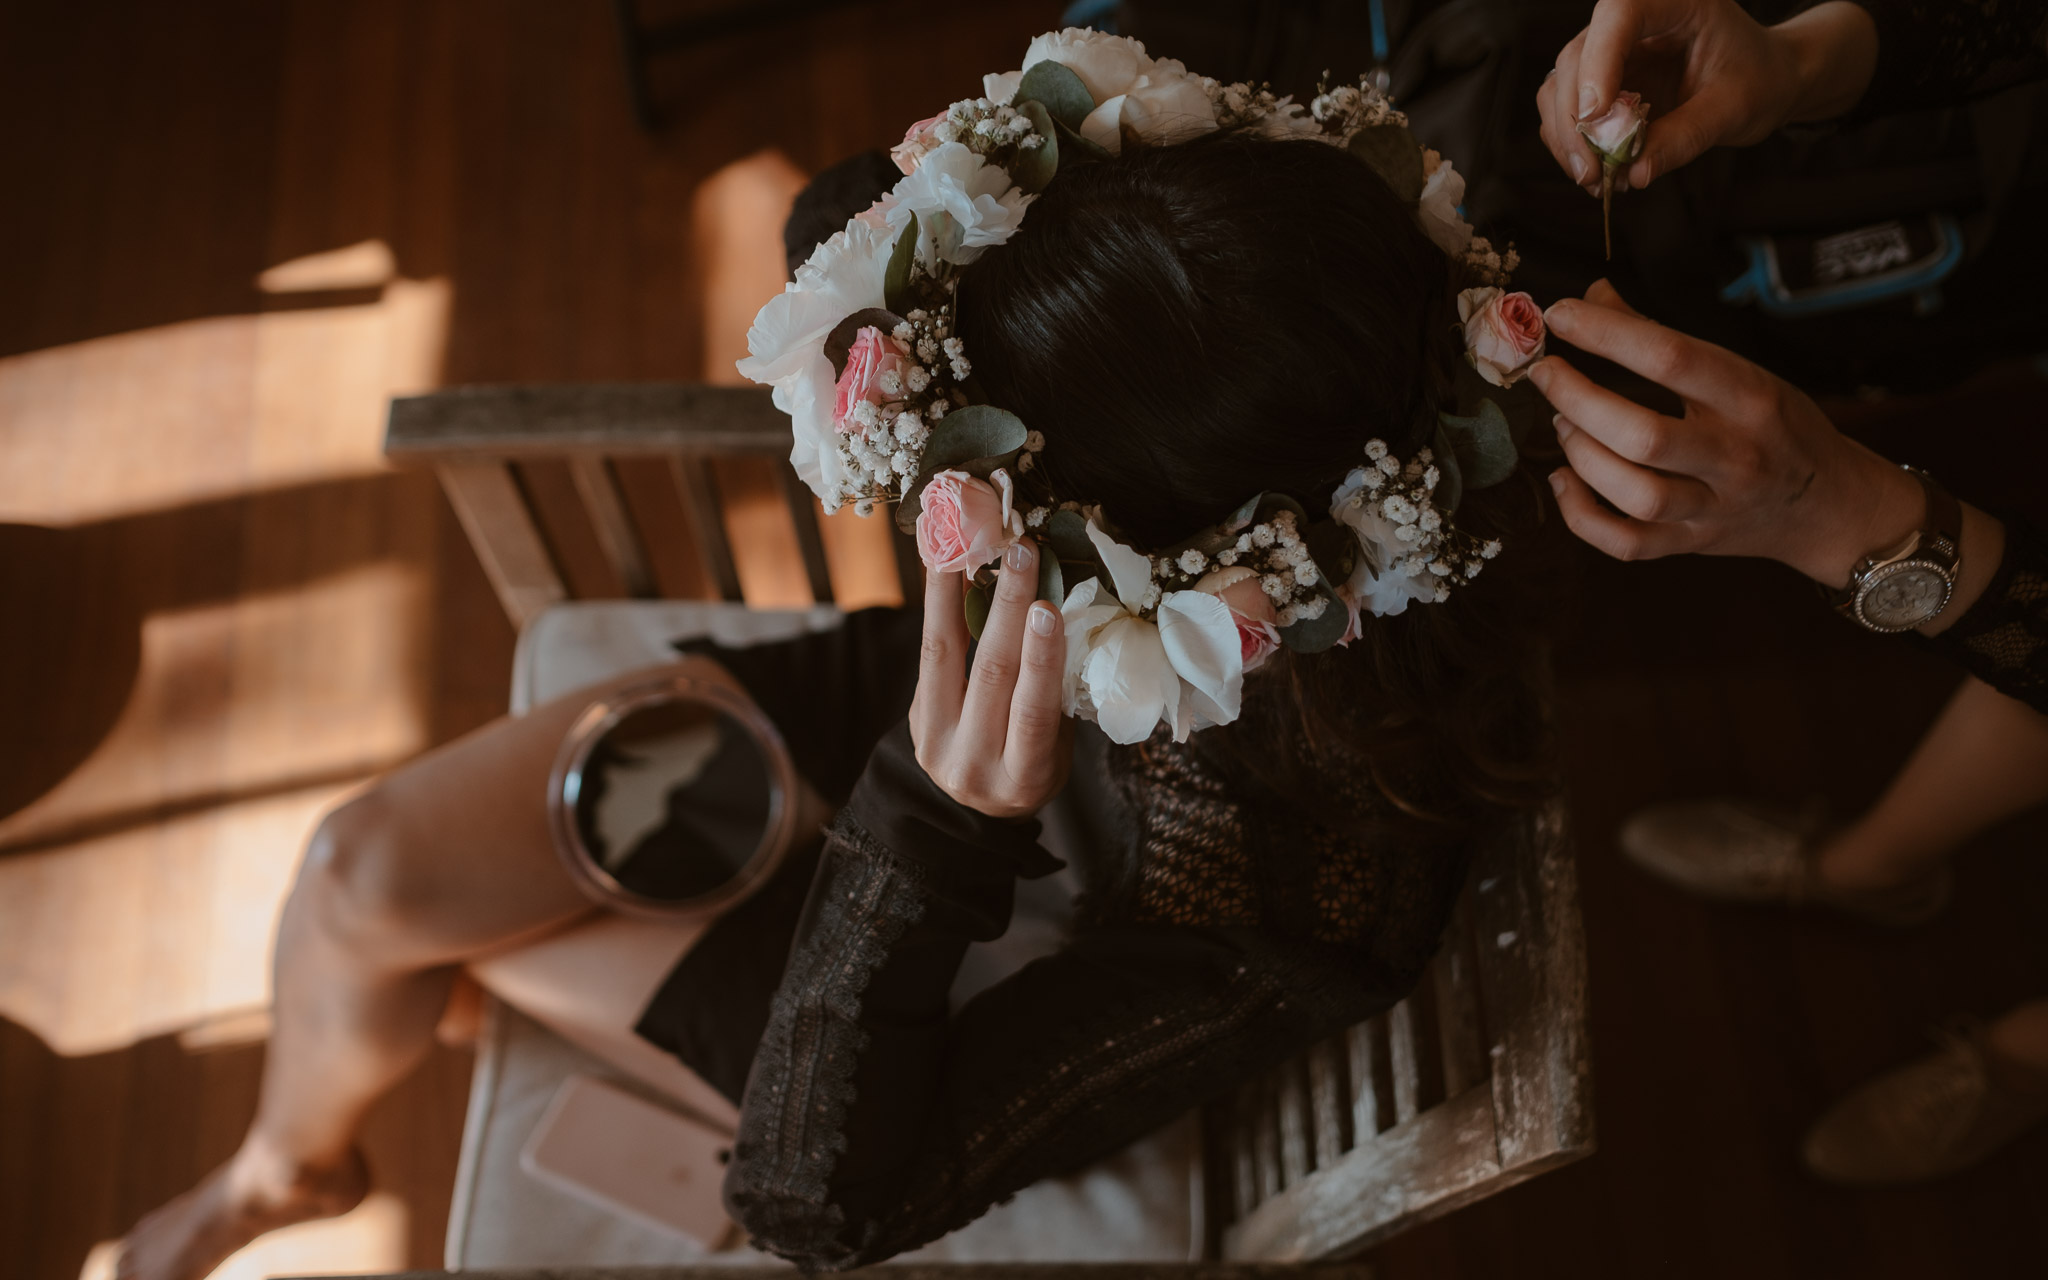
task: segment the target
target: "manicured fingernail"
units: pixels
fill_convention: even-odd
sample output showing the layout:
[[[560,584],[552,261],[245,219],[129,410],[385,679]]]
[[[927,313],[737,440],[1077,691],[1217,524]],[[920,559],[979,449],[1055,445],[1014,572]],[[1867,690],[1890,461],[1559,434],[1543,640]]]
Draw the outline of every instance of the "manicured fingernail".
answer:
[[[1584,156],[1574,155],[1570,159],[1570,167],[1575,181],[1583,185],[1588,181],[1590,167]]]
[[[1550,474],[1549,483],[1555,495],[1561,497],[1564,490],[1564,481],[1563,468]]]
[[[1578,114],[1581,120],[1593,114],[1600,104],[1601,94],[1594,84],[1588,82],[1582,84],[1579,97]]]
[[[1013,544],[1006,553],[1005,562],[1008,567],[1014,570],[1025,570],[1032,566],[1034,558],[1033,546],[1027,538]]]
[[[1567,440],[1577,429],[1561,412],[1553,416],[1553,426],[1560,442]]]
[[[1057,616],[1052,608],[1044,602],[1037,602],[1032,607],[1029,614],[1029,625],[1033,633],[1042,637],[1050,636],[1056,627]]]

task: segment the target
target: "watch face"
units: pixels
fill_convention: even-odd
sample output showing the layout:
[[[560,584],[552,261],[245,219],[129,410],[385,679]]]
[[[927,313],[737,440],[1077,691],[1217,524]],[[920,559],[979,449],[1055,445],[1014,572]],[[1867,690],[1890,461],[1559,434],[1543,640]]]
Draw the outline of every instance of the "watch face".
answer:
[[[1895,566],[1865,589],[1857,603],[1857,612],[1867,625],[1886,631],[1907,630],[1936,616],[1946,604],[1951,588],[1950,579],[1935,566],[1922,562],[1909,561]]]

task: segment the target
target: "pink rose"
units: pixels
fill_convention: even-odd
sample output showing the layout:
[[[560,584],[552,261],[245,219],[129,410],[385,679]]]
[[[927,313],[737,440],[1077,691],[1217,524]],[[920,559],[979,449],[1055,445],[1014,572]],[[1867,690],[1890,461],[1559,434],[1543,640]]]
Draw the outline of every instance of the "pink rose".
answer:
[[[833,424],[841,434],[854,434],[862,429],[853,417],[858,405],[864,402],[878,406],[900,400],[905,392],[904,380],[910,363],[908,345],[881,332],[877,327],[869,326],[859,330],[837,384]]]
[[[1546,332],[1541,310],[1527,293],[1507,294],[1496,287],[1463,290],[1457,301],[1464,332],[1468,360],[1488,383],[1505,388],[1526,377],[1527,367],[1543,354]]]
[[[999,469],[986,482],[956,469],[934,474],[921,491],[920,510],[916,523],[916,540],[921,558],[928,570],[935,573],[972,572],[998,559],[1025,534],[1022,517],[1013,510],[1013,483],[1007,472]]]
[[[1634,160],[1641,151],[1644,140],[1644,127],[1651,109],[1635,92],[1621,91],[1607,110],[1597,117],[1578,122],[1579,131],[1608,166],[1618,166]]]
[[[1277,615],[1271,600],[1263,590],[1257,572],[1242,566],[1232,566],[1212,571],[1196,583],[1196,590],[1219,596],[1229,609],[1238,632],[1244,672],[1251,672],[1280,647],[1281,641],[1277,625]]]
[[[907,130],[903,141],[891,149],[891,157],[901,172],[907,175],[913,172],[925,154],[940,144],[935,132],[936,126],[947,118],[948,112],[942,111],[932,117],[915,123]]]

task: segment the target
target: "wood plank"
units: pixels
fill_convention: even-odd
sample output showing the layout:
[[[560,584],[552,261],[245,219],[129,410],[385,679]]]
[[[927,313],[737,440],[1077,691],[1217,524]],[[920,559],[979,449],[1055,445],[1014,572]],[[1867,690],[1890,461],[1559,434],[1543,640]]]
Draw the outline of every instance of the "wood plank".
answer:
[[[436,468],[442,485],[513,627],[522,628],[543,610],[567,598],[567,591],[507,465],[501,462],[445,462]]]
[[[655,596],[654,577],[639,534],[628,513],[620,486],[607,459],[600,455],[578,453],[568,457],[571,476],[595,532],[601,550],[630,597],[645,598]]]
[[[1487,1062],[1473,942],[1471,899],[1477,887],[1468,886],[1453,914],[1442,946],[1430,969],[1434,989],[1445,1093],[1454,1097],[1485,1078]]]
[[[1321,1171],[1264,1203],[1225,1233],[1224,1256],[1229,1260],[1299,1262],[1353,1254],[1389,1234],[1452,1209],[1497,1188],[1501,1171],[1494,1158],[1493,1105],[1489,1090],[1477,1087],[1360,1145],[1331,1169]]]
[[[1343,1040],[1323,1041],[1312,1048],[1307,1059],[1315,1168],[1321,1169],[1333,1166],[1350,1147],[1350,1102],[1347,1096]]]
[[[683,503],[706,575],[722,599],[736,602],[743,598],[736,566],[723,520],[721,500],[708,467],[702,458],[679,454],[670,457],[671,470]]]
[[[1249,1088],[1252,1098],[1251,1114],[1255,1117],[1251,1135],[1258,1201],[1262,1204],[1274,1198],[1286,1186],[1281,1162],[1277,1091],[1270,1076],[1260,1078]]]
[[[833,602],[835,596],[819,521],[821,509],[818,501],[793,468],[785,466],[778,469],[814,602],[822,604]]]
[[[1360,1263],[1342,1262],[1309,1266],[1223,1262],[1055,1263],[956,1262],[888,1264],[886,1274],[893,1280],[1372,1280],[1373,1268]],[[552,1267],[531,1270],[471,1269],[456,1273],[426,1270],[343,1277],[304,1276],[297,1280],[441,1280],[454,1275],[466,1280],[730,1280],[731,1264],[616,1267]],[[761,1264],[749,1268],[750,1273],[796,1275],[795,1267]]]
[[[1583,928],[1578,907],[1576,868],[1561,805],[1531,817],[1516,841],[1504,842],[1478,859],[1474,905],[1478,980],[1488,1018],[1489,1053],[1503,1169],[1587,1154],[1594,1146],[1591,1069],[1587,1039],[1586,968]]]
[[[1406,1123],[1421,1111],[1424,1089],[1421,1078],[1422,1064],[1415,1006],[1412,998],[1401,1002],[1388,1012],[1386,1022],[1389,1056],[1392,1075],[1393,1106],[1397,1123]]]
[[[432,459],[464,454],[512,457],[559,454],[567,448],[607,455],[651,455],[684,452],[786,456],[792,443],[789,417],[774,407],[768,388],[712,386],[687,383],[563,383],[516,386],[468,386],[393,399],[387,421],[384,450],[395,460]]]
[[[1248,1085],[1237,1090],[1228,1102],[1230,1121],[1230,1165],[1232,1180],[1233,1221],[1247,1217],[1260,1203],[1259,1177],[1256,1156],[1257,1111],[1251,1089]]]
[[[1386,1063],[1385,1033],[1383,1019],[1373,1019],[1353,1026],[1346,1034],[1348,1080],[1352,1094],[1352,1146],[1361,1146],[1394,1122],[1390,1075]]]
[[[1314,1154],[1306,1064],[1305,1059],[1296,1059],[1282,1065],[1275,1074],[1274,1093],[1277,1112],[1281,1174],[1284,1186],[1296,1185],[1308,1175],[1314,1166]]]

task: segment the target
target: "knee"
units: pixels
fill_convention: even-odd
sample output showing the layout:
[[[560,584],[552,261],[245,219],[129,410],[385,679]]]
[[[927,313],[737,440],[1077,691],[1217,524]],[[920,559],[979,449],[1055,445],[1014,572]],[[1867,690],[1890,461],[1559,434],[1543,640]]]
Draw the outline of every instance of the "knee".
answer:
[[[327,813],[309,841],[299,883],[301,892],[309,895],[313,918],[324,932],[349,944],[372,945],[403,935],[422,915],[431,894],[388,800],[375,788]]]

